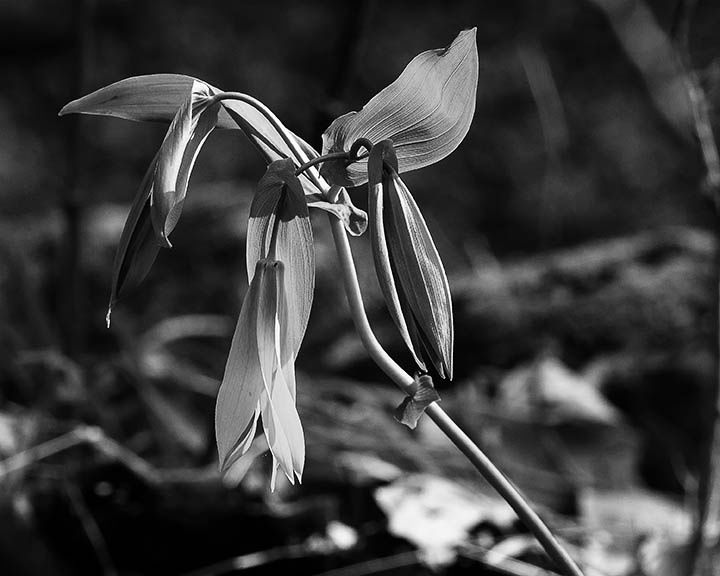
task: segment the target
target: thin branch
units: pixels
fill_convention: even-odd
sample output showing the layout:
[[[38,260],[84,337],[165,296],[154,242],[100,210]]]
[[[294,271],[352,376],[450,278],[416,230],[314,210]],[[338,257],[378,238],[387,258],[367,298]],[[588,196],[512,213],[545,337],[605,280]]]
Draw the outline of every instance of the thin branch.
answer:
[[[102,572],[104,576],[117,576],[118,572],[109,553],[106,541],[81,492],[73,483],[65,482],[65,490],[70,502],[80,522],[102,568]]]
[[[437,404],[431,404],[425,412],[460,450],[489,483],[513,509],[521,520],[533,533],[547,553],[567,576],[582,576],[580,569],[555,538],[552,533],[519,492],[480,449]],[[371,328],[365,311],[349,241],[342,222],[331,216],[330,222],[343,278],[351,315],[362,341],[370,356],[393,382],[407,394],[412,394],[413,378],[406,372],[390,357],[377,340]]]

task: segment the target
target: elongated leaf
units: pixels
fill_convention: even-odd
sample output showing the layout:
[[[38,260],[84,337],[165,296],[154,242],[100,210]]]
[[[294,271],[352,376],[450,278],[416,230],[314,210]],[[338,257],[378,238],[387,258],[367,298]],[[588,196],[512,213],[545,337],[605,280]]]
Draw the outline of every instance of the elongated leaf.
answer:
[[[153,180],[157,164],[157,153],[142,181],[134,199],[128,216],[124,226],[114,260],[111,293],[106,320],[109,328],[112,310],[118,300],[138,286],[146,276],[158,254],[160,248],[154,236],[151,220],[150,200]]]
[[[226,471],[249,448],[255,433],[262,395],[264,390],[258,347],[258,308],[260,304],[262,292],[266,290],[269,282],[266,267],[258,263],[256,273],[244,300],[238,320],[217,399],[215,419],[216,434],[221,470]]]
[[[292,336],[290,348],[296,355],[306,329],[313,298],[315,269],[313,236],[303,189],[295,174],[292,160],[287,159],[273,162],[261,179],[251,206],[246,243],[246,253],[248,273],[255,269],[256,262],[268,256],[274,232],[276,236],[275,254],[271,257],[285,264],[284,287],[292,317],[289,323]]]
[[[265,267],[268,281],[260,295],[257,337],[261,370],[267,398],[262,410],[263,424],[270,449],[277,463],[293,484],[296,476],[301,479],[304,463],[305,452],[303,431],[295,404],[294,393],[294,376],[291,384],[286,377],[287,371],[294,372],[293,357],[287,361],[283,370],[281,359],[285,355],[282,350],[292,345],[289,327],[283,324],[293,315],[286,313],[280,314],[280,310],[287,306],[286,295],[284,289],[284,266],[282,262],[262,259],[258,264]],[[274,474],[272,484],[274,489]]]
[[[410,192],[394,170],[388,166],[389,176],[387,188],[388,206],[385,223],[388,228],[388,244],[402,289],[418,325],[420,334],[435,366],[441,377],[452,379],[453,371],[453,345],[454,335],[451,294],[445,270],[424,219]]]
[[[385,299],[386,305],[395,324],[418,366],[423,370],[425,369],[414,334],[414,327],[408,325],[408,321],[413,319],[404,312],[396,284],[386,234],[384,216],[384,193],[385,155],[386,147],[383,142],[373,147],[368,163],[369,172],[368,199],[371,244],[377,278]]]
[[[366,138],[375,143],[392,138],[398,156],[399,172],[414,170],[439,161],[453,151],[467,134],[474,114],[478,76],[478,59],[474,28],[460,33],[448,48],[423,52],[412,60],[397,79],[368,102],[360,112],[351,112],[336,119],[323,135],[323,153],[348,151],[358,138]],[[333,184],[344,186],[357,186],[367,181],[367,166],[365,160],[345,166],[340,162],[326,162],[320,172]]]
[[[160,241],[164,246],[170,247],[168,237],[176,225],[181,213],[191,172],[202,145],[216,124],[220,103],[208,105],[208,99],[212,96],[206,84],[195,81],[183,104],[178,110],[170,126],[160,149],[152,196],[152,222]]]

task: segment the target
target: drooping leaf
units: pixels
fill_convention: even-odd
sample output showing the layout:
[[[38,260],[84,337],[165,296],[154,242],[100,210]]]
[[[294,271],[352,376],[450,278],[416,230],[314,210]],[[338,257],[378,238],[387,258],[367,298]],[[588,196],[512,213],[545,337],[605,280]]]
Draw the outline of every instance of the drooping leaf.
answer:
[[[178,110],[170,126],[160,149],[153,186],[152,199],[152,221],[160,242],[165,246],[170,247],[168,237],[176,225],[181,213],[185,198],[190,175],[201,146],[215,127],[220,104],[216,103],[208,105],[211,94],[206,84],[195,81],[183,104]]]
[[[245,297],[232,341],[221,386],[217,398],[215,420],[215,426],[221,470],[225,471],[248,449],[253,439],[259,414],[259,404],[264,387],[259,357],[257,332],[258,328],[258,310],[261,294],[266,288],[268,281],[266,268],[259,262],[253,280]]]
[[[474,114],[478,76],[478,59],[474,28],[460,33],[450,46],[444,49],[426,51],[415,57],[396,80],[370,100],[360,112],[351,112],[336,119],[323,135],[323,153],[349,151],[355,141],[360,138],[367,138],[373,143],[392,138],[397,152],[400,173],[420,168],[436,162],[450,154],[460,143],[467,133]],[[367,181],[366,159],[346,166],[341,162],[326,162],[320,172],[333,184],[344,186],[358,186]]]
[[[287,159],[272,162],[258,184],[256,193],[251,205],[246,244],[246,253],[248,273],[255,269],[256,262],[268,256],[273,234],[277,237],[274,258],[285,264],[284,287],[292,317],[289,323],[292,336],[290,347],[296,355],[306,329],[313,298],[315,269],[313,236],[305,196],[301,185],[294,173],[293,161]]]
[[[396,163],[394,156],[386,159],[386,152],[393,150],[383,142],[373,147],[368,163],[369,172],[368,199],[371,244],[376,273],[388,310],[405,343],[417,364],[424,372],[426,368],[420,354],[420,350],[413,325],[408,322],[413,320],[403,309],[403,305],[396,283],[386,234],[384,214],[385,208],[385,165],[387,161]]]
[[[156,154],[142,181],[134,199],[123,229],[114,260],[111,293],[106,320],[109,327],[112,310],[117,301],[140,284],[149,271],[160,249],[153,233],[153,227],[151,221],[150,198],[154,176],[157,164],[158,154]]]
[[[386,215],[386,226],[388,230],[388,243],[400,284],[417,324],[424,344],[438,373],[444,378],[453,379],[453,348],[454,334],[451,293],[444,267],[421,212],[404,183],[392,168],[388,167],[389,176],[387,188],[388,203]]]

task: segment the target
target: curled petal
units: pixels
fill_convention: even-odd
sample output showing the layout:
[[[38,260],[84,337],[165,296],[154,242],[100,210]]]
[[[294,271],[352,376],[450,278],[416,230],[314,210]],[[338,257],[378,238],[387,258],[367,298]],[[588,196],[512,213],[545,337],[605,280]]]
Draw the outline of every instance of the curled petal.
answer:
[[[112,116],[135,121],[150,121],[171,122],[185,101],[195,82],[205,85],[211,94],[219,94],[222,90],[190,76],[174,74],[154,74],[127,78],[99,89],[92,93],[71,102],[61,109],[60,115],[75,113]],[[224,100],[218,111],[217,128],[242,130],[261,152],[268,163],[281,158],[295,156],[272,123],[258,109],[247,103],[234,100]],[[306,161],[314,151],[312,147],[296,135],[292,135],[308,157],[297,159],[302,162]]]
[[[410,171],[437,162],[452,152],[460,143],[468,132],[474,114],[478,76],[478,59],[474,28],[460,33],[450,46],[445,49],[426,51],[414,58],[396,80],[370,100],[361,111],[348,113],[335,120],[323,135],[323,153],[349,151],[356,139],[366,138],[375,143],[389,138],[393,140],[397,154],[400,172]],[[323,165],[321,172],[332,184],[343,186],[359,186],[368,180],[366,160],[345,166],[340,162],[328,162]]]
[[[182,209],[191,172],[201,147],[216,124],[219,107],[219,103],[209,104],[210,93],[208,85],[195,81],[186,100],[175,115],[160,149],[153,186],[152,199],[152,221],[161,244],[170,247],[168,237],[176,225]]]

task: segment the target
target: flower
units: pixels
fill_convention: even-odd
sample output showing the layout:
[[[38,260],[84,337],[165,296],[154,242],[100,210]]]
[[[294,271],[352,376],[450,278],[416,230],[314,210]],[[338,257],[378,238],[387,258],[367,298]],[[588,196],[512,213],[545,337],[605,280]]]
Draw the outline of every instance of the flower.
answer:
[[[302,478],[305,454],[303,430],[295,404],[295,391],[294,354],[290,345],[288,327],[286,321],[289,314],[287,296],[284,285],[284,265],[280,260],[262,259],[257,262],[254,275],[242,307],[233,339],[216,405],[216,433],[221,469],[224,473],[248,450],[254,437],[259,416],[262,415],[263,426],[273,458],[272,488],[274,488],[277,469],[281,468],[291,483]]]
[[[371,243],[377,276],[389,311],[402,337],[420,368],[426,370],[420,351],[425,350],[440,377],[453,379],[453,343],[454,335],[451,297],[448,280],[441,260],[420,210],[397,172],[398,161],[391,142],[387,140],[375,145],[371,150],[368,162],[368,201]]]
[[[390,315],[420,370],[427,370],[421,354],[424,349],[441,377],[453,378],[453,325],[451,295],[445,271],[422,214],[399,174],[435,163],[451,153],[467,134],[474,114],[478,72],[478,60],[474,29],[461,32],[448,48],[424,52],[414,58],[395,81],[375,96],[358,112],[351,112],[335,120],[323,135],[323,153],[328,154],[344,151],[349,153],[348,162],[327,162],[320,172],[330,183],[341,186],[357,186],[367,181],[371,241],[377,275]],[[363,158],[352,153],[362,141],[372,150]]]
[[[241,309],[216,404],[216,433],[221,470],[226,471],[251,445],[260,415],[274,462],[271,486],[275,485],[276,472],[280,468],[291,482],[302,477],[305,451],[303,432],[295,404],[296,394],[294,363],[303,338],[310,312],[314,282],[314,257],[312,231],[302,185],[295,175],[292,160],[279,160],[272,163],[259,183],[250,211],[247,244],[247,262],[250,285]]]

